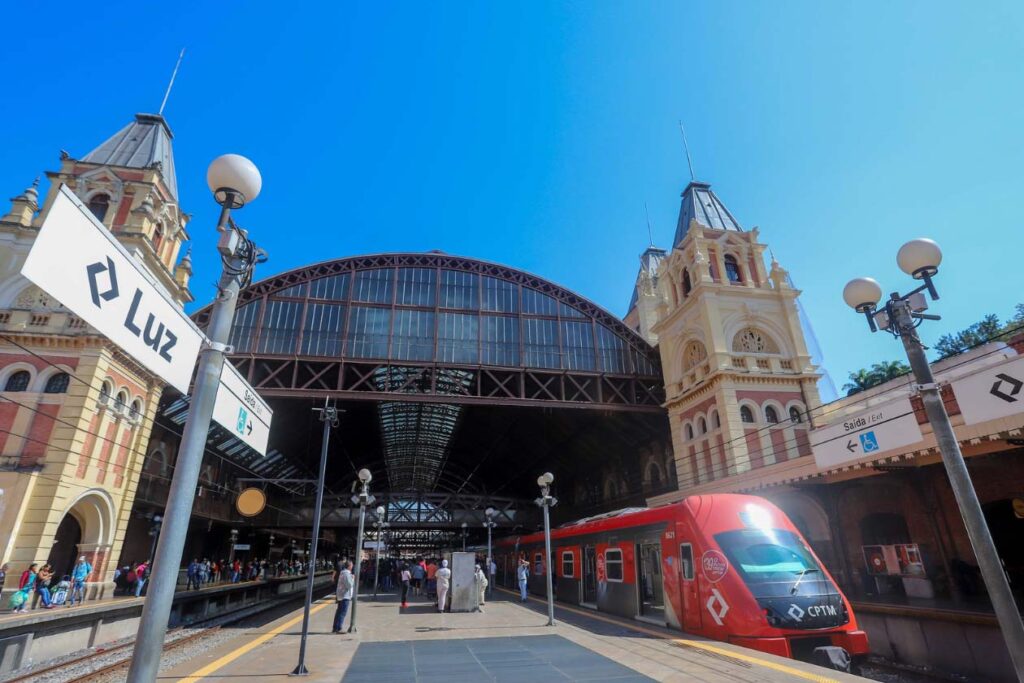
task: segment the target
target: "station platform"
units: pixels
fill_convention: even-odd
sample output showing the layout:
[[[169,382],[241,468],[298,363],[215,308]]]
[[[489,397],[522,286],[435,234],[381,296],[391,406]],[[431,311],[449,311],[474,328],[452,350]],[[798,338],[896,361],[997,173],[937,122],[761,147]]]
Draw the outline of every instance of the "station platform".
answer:
[[[546,603],[536,598],[523,605],[509,593],[499,588],[481,613],[437,613],[432,604],[419,597],[402,610],[395,594],[379,594],[376,602],[366,595],[359,599],[356,633],[331,634],[335,603],[329,594],[312,606],[306,656],[307,681],[341,683],[449,683],[454,680],[493,681],[638,683],[652,681],[719,683],[724,681],[769,682],[801,680],[822,683],[853,683],[864,679],[804,663],[570,607],[556,605],[556,627],[547,626]],[[301,609],[255,630],[246,630],[204,654],[160,672],[161,682],[191,683],[258,679],[264,683],[295,681],[289,674],[297,665],[302,621]]]

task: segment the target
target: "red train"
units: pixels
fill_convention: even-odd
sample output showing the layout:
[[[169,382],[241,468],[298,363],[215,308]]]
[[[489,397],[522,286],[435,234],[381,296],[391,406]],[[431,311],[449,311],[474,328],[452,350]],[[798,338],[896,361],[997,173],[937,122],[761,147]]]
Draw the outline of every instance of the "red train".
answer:
[[[555,599],[630,618],[635,618],[782,656],[808,660],[818,646],[843,647],[855,661],[868,652],[867,636],[858,626],[850,604],[788,517],[768,500],[748,495],[717,494],[690,497],[681,502],[654,508],[634,508],[588,518],[552,530]],[[543,532],[501,540],[495,545],[495,559],[505,586],[514,587],[517,557],[530,562],[529,591],[544,596],[546,587]]]

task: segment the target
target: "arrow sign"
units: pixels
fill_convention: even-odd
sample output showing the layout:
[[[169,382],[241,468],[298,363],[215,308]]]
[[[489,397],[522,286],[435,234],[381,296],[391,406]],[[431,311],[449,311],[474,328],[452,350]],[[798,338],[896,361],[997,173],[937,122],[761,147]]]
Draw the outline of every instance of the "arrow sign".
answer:
[[[251,447],[262,455],[266,454],[271,420],[273,412],[267,404],[238,372],[231,363],[225,360],[215,403],[213,418],[234,436]]]
[[[952,388],[965,423],[969,425],[998,418],[1007,417],[1024,413],[1024,359],[1014,356],[1002,362],[988,367],[952,382]]]
[[[59,189],[36,239],[21,270],[22,274],[106,337],[153,374],[184,393],[188,392],[203,336],[163,287],[84,205],[70,189],[63,185]]]
[[[811,431],[810,439],[817,466],[823,470],[871,456],[875,456],[922,441],[923,437],[909,399],[905,397],[847,416],[838,416],[832,424]]]

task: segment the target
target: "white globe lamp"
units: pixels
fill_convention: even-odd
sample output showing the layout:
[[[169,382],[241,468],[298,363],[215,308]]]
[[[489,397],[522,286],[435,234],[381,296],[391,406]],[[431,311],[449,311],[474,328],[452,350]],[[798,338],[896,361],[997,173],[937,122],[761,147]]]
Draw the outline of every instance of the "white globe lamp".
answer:
[[[210,165],[207,172],[207,183],[217,202],[222,205],[229,204],[229,208],[239,208],[259,195],[262,185],[261,174],[253,162],[244,156],[233,154],[226,154],[216,158]]]
[[[942,253],[938,244],[933,240],[926,238],[918,238],[908,242],[899,249],[897,256],[897,262],[901,270],[918,280],[934,275],[937,271],[942,259]]]
[[[843,294],[844,301],[852,308],[858,312],[870,311],[874,309],[881,298],[882,291],[878,282],[871,278],[854,278],[844,287]]]

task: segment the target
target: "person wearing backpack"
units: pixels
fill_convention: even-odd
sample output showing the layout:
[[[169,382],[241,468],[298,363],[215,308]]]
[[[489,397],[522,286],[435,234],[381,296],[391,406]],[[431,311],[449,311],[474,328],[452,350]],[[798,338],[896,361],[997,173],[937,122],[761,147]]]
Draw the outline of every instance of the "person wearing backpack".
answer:
[[[22,613],[26,611],[30,601],[30,597],[35,585],[38,573],[38,563],[33,563],[29,567],[22,575],[19,581],[19,590],[10,598],[10,604],[15,613]]]

